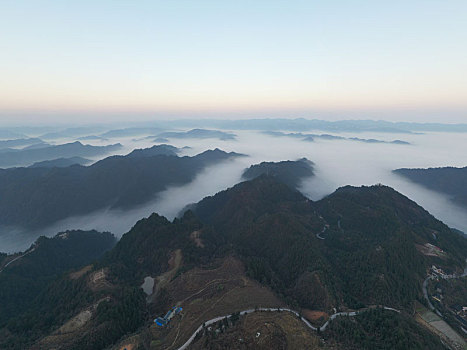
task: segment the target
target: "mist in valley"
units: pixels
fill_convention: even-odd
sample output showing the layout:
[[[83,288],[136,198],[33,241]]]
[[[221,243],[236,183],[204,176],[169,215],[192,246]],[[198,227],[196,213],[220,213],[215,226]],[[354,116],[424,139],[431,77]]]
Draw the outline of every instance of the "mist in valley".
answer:
[[[192,156],[209,149],[219,148],[227,152],[235,152],[248,155],[211,166],[200,172],[191,183],[181,186],[168,188],[143,206],[125,211],[104,209],[85,216],[68,218],[43,229],[35,231],[26,231],[19,228],[2,228],[0,236],[0,251],[9,252],[24,250],[40,235],[52,236],[61,231],[75,229],[109,231],[119,237],[126,232],[139,220],[155,212],[172,220],[187,205],[239,183],[243,172],[250,165],[266,161],[294,160],[305,157],[315,163],[315,176],[304,180],[300,188],[303,194],[313,200],[319,200],[343,185],[370,185],[381,183],[392,187],[418,203],[436,217],[450,226],[467,232],[467,219],[466,210],[456,206],[447,197],[426,189],[392,173],[392,170],[403,167],[418,167],[465,166],[465,155],[463,151],[467,148],[467,138],[461,133],[390,134],[386,133],[338,133],[339,136],[349,137],[370,138],[388,141],[399,139],[410,142],[410,145],[379,143],[375,144],[346,140],[318,140],[307,142],[291,137],[274,137],[257,132],[232,130],[238,137],[234,140],[202,139],[169,139],[168,143],[182,149],[180,156]],[[85,143],[102,145],[120,142],[125,147],[114,154],[126,154],[137,148],[145,148],[154,145],[151,138],[137,137],[126,137],[118,139],[85,141]],[[60,139],[55,142],[69,142],[73,139]],[[103,157],[93,159],[97,161]]]

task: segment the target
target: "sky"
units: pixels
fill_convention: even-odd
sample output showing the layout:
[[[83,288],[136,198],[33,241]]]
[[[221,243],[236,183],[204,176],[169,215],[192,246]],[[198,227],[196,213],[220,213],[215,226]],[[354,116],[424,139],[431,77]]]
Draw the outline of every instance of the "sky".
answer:
[[[372,119],[459,122],[467,122],[467,1],[463,0],[329,0],[245,1],[201,0],[139,1],[135,0],[87,1],[1,0],[0,5],[0,123],[45,121],[114,120],[137,116],[141,118],[211,117],[302,117],[326,119]]]

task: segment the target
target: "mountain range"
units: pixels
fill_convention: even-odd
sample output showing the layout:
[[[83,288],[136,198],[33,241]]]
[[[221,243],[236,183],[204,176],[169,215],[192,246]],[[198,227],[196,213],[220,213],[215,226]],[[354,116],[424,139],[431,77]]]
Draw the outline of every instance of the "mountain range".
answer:
[[[200,326],[201,333],[193,338],[192,348],[222,348],[229,344],[234,348],[280,348],[286,341],[305,342],[310,349],[332,349],[326,343],[342,349],[367,348],[388,348],[407,349],[443,349],[441,342],[413,319],[414,301],[424,302],[422,284],[433,264],[450,273],[462,272],[467,254],[467,241],[405,196],[386,186],[343,187],[319,201],[313,202],[282,182],[275,176],[262,175],[202,200],[172,222],[156,214],[141,220],[103,257],[87,267],[63,275],[49,284],[47,291],[35,300],[35,306],[24,313],[19,313],[0,326],[0,347],[15,349],[27,347],[31,348],[80,349],[125,348],[162,349],[181,347]],[[356,317],[355,323],[336,320],[321,335],[327,339],[323,344],[319,334],[306,328],[306,324],[286,311],[277,312],[285,308],[295,310],[319,327],[335,311],[370,310]],[[162,316],[175,305],[184,309],[170,321],[169,328],[153,324],[154,317]],[[202,324],[223,314],[230,316],[208,327]],[[442,254],[426,254],[426,245],[437,246]],[[360,333],[371,330],[375,337],[358,338]],[[378,305],[384,305],[397,311],[373,310]],[[152,281],[153,285],[143,291],[142,286]],[[239,313],[251,309],[251,317]],[[269,312],[260,312],[259,308],[268,308]]]
[[[156,139],[166,139],[171,138],[184,139],[188,138],[201,139],[210,139],[212,138],[222,140],[236,140],[236,135],[232,133],[216,130],[197,129],[193,129],[188,131],[175,131],[165,132],[158,134]]]
[[[0,151],[0,167],[4,167],[23,166],[32,164],[32,163],[60,158],[81,157],[92,157],[101,156],[118,150],[122,148],[122,144],[118,144],[103,146],[84,145],[78,141],[76,142],[58,145],[42,145],[38,148],[36,147],[21,149],[11,149]]]
[[[326,140],[343,140],[359,142],[374,144],[389,144],[406,145],[410,145],[408,141],[398,140],[387,141],[376,139],[367,139],[355,137],[347,137],[328,134],[317,134],[295,133],[287,133],[279,131],[264,131],[261,133],[268,135],[276,137],[290,137],[299,139],[303,141],[312,142],[317,139]]]
[[[28,167],[33,168],[43,168],[64,167],[68,167],[72,165],[85,165],[91,163],[92,161],[88,159],[81,157],[73,157],[69,158],[60,158],[49,160],[34,163]]]
[[[176,148],[166,145],[159,145],[148,149],[136,150],[125,156],[114,156],[106,158],[89,166],[47,167],[39,167],[0,169],[0,222],[6,226],[17,226],[27,228],[40,228],[71,216],[84,215],[100,209],[129,209],[155,198],[156,194],[171,186],[185,184],[193,180],[196,175],[207,166],[238,156],[238,154],[224,152],[217,149],[204,152],[192,157],[178,157]]]

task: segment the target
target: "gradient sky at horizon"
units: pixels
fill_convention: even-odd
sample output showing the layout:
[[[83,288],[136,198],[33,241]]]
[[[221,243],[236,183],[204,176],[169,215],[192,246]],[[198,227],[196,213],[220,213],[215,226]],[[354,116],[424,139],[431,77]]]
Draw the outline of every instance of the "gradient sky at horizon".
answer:
[[[80,113],[93,121],[97,115],[110,119],[117,115],[141,114],[142,118],[170,116],[196,117],[207,116],[246,117],[250,116],[319,117],[342,120],[346,116],[395,120],[467,122],[467,0],[441,0],[379,1],[371,0],[285,1],[263,0],[209,1],[205,0],[139,1],[121,0],[105,1],[45,1],[3,0],[0,5],[0,122],[19,120],[79,118]]]

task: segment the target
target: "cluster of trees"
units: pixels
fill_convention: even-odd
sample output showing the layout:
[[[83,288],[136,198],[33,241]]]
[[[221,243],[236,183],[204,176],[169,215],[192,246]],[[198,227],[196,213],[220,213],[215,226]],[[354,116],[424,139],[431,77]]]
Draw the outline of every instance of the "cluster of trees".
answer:
[[[0,252],[0,265],[1,267],[4,260],[8,255],[5,253]]]
[[[291,188],[298,188],[304,178],[310,177],[314,176],[314,163],[305,158],[294,161],[268,162],[264,162],[250,166],[249,168],[245,170],[242,176],[244,180],[251,180],[264,174],[275,177],[278,180],[286,184]]]
[[[35,242],[35,250],[10,265],[0,273],[0,333],[5,332],[9,336],[0,337],[0,348],[6,348],[21,349],[26,344],[46,333],[56,325],[70,317],[81,307],[92,300],[92,295],[85,287],[84,279],[73,280],[68,277],[68,271],[90,263],[101,256],[107,251],[113,247],[116,241],[114,236],[109,233],[99,233],[95,231],[70,231],[51,238],[41,237]]]
[[[81,330],[79,335],[62,346],[67,349],[102,349],[114,343],[124,335],[135,331],[150,319],[145,295],[140,286],[143,277],[159,275],[167,270],[170,253],[177,249],[182,249],[186,269],[211,260],[210,252],[215,249],[212,243],[206,243],[205,248],[196,247],[190,237],[190,233],[201,228],[201,224],[189,211],[184,217],[171,222],[156,214],[139,221],[129,233],[125,234],[115,247],[99,260],[94,262],[92,270],[77,279],[70,278],[69,273],[62,274],[71,268],[89,263],[89,258],[102,247],[102,242],[90,239],[96,235],[100,235],[101,239],[110,237],[113,245],[114,237],[108,234],[89,233],[90,237],[79,237],[88,234],[84,232],[70,232],[65,235],[57,235],[54,239],[40,238],[36,244],[37,250],[26,256],[24,261],[9,273],[9,282],[0,286],[5,288],[4,296],[11,298],[0,306],[8,307],[8,312],[1,312],[4,321],[0,328],[0,348],[11,349],[24,349],[45,335],[49,334],[82,311],[99,303],[88,326]],[[89,279],[90,274],[103,268],[106,272],[106,279],[111,285],[91,289]],[[170,296],[163,290],[154,308],[166,311],[171,301]],[[19,285],[18,278],[14,278],[14,271],[23,273],[23,292],[15,293]],[[43,279],[36,291],[30,286]],[[31,291],[39,295],[31,299]],[[32,276],[36,276],[36,280],[32,281]],[[74,251],[68,245],[74,246]]]
[[[120,339],[125,334],[129,334],[137,330],[147,319],[146,302],[144,293],[140,288],[134,287],[124,287],[120,290],[114,292],[110,300],[101,302],[97,308],[92,328],[82,336],[75,340],[67,349],[77,350],[81,349],[98,350],[106,348]]]
[[[65,272],[91,262],[100,257],[116,243],[115,237],[109,233],[99,233],[95,231],[70,231],[51,238],[41,237],[35,242],[35,250],[11,264],[0,273],[0,317],[0,327],[6,323],[12,316],[20,314],[37,303],[35,299],[47,286],[51,282]]]
[[[370,350],[374,349],[389,350],[403,350],[407,349],[416,350],[444,350],[445,348],[437,336],[420,326],[409,316],[379,309],[375,309],[367,312],[362,313],[354,317],[342,316],[333,321],[323,334],[324,337],[328,343],[337,343],[340,348],[344,348],[350,350]]]
[[[138,284],[144,277],[160,275],[169,269],[168,261],[171,253],[177,249],[182,249],[185,268],[190,268],[200,263],[200,259],[206,259],[210,260],[209,253],[213,251],[212,244],[208,244],[207,249],[202,249],[196,246],[190,238],[190,234],[195,231],[201,229],[202,225],[199,220],[195,218],[191,212],[187,212],[181,219],[175,219],[172,223],[165,218],[154,213],[148,218],[138,221],[134,227],[123,236],[115,248],[100,261],[99,266],[108,266],[110,270],[110,279],[116,283],[124,283],[130,285]]]
[[[35,341],[45,335],[50,333],[76,314],[82,309],[94,301],[94,296],[91,291],[87,288],[85,279],[72,280],[68,278],[59,278],[52,282],[35,298],[31,296],[32,302],[28,304],[28,309],[13,316],[4,324],[0,331],[4,336],[0,336],[0,348],[5,349],[25,349]]]
[[[458,305],[463,306],[467,306],[467,278],[460,278],[458,279],[448,279],[450,280],[441,279],[433,283],[434,289],[440,288],[442,292],[443,298],[443,302],[449,306]]]

